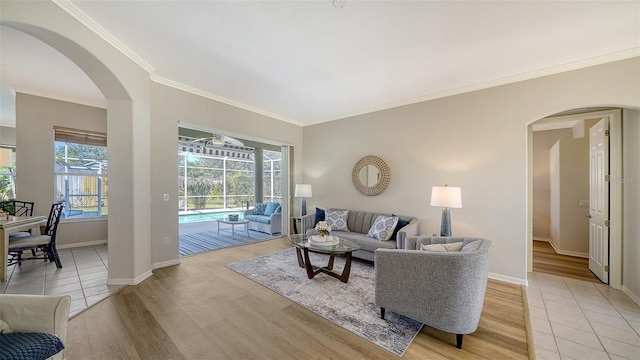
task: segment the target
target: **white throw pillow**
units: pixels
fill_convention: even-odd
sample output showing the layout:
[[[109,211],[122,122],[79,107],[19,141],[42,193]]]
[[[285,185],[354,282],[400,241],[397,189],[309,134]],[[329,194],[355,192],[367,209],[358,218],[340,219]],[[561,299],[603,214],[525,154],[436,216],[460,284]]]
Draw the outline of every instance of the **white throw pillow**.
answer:
[[[427,251],[438,252],[445,252],[460,251],[462,248],[463,243],[461,242],[454,242],[456,243],[440,244],[421,244],[421,250]]]
[[[348,210],[343,210],[325,209],[325,220],[330,226],[332,231],[341,231],[350,232],[347,226]]]
[[[385,241],[390,239],[396,226],[398,222],[398,218],[394,216],[393,217],[385,216],[378,216],[369,230],[367,236],[374,238],[381,241]]]

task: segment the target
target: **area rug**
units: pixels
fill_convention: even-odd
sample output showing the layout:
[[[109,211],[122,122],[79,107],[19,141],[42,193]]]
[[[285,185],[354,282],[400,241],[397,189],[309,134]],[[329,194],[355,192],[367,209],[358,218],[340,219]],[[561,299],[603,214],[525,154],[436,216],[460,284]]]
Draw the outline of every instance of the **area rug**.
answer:
[[[344,328],[377,345],[401,357],[423,325],[416,321],[388,311],[384,320],[380,318],[380,309],[374,305],[374,269],[372,263],[353,258],[349,280],[346,284],[325,274],[320,274],[312,279],[307,278],[305,270],[298,265],[294,247],[259,257],[226,265],[227,267],[272,290]],[[328,260],[327,256],[310,253],[311,263],[325,266]],[[341,272],[344,264],[344,258],[335,258],[334,270]]]
[[[281,235],[275,236],[250,230],[249,237],[244,229],[240,231],[236,231],[233,237],[230,230],[221,230],[219,236],[216,231],[210,231],[188,234],[179,236],[179,255],[186,256],[208,251],[234,246],[242,245],[276,238]]]

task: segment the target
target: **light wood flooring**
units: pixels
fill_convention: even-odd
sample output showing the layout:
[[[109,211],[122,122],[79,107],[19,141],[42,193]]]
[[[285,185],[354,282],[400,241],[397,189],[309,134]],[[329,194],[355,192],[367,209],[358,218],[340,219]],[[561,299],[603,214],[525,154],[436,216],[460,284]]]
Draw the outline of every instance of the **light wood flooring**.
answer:
[[[549,242],[542,241],[533,241],[533,271],[535,272],[571,278],[585,281],[602,283],[589,269],[588,259],[564,255],[557,254]]]
[[[72,318],[69,323],[66,359],[355,359],[392,359],[398,357],[256,283],[228,269],[223,265],[291,247],[283,237],[265,242],[215,251],[181,259],[180,265],[154,270],[154,276],[135,286],[129,286]],[[525,301],[523,287],[489,279],[484,308],[478,330],[473,334],[465,335],[462,351],[455,347],[455,335],[442,332],[425,326],[404,354],[403,359],[528,359],[527,332],[525,328]]]

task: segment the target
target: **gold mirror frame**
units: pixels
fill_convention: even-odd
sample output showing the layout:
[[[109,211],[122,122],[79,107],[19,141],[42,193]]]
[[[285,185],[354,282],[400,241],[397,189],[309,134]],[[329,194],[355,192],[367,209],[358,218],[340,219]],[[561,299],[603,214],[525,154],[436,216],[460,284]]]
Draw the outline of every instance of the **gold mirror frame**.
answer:
[[[361,193],[368,196],[373,196],[378,195],[385,191],[389,184],[390,180],[390,167],[380,158],[373,155],[367,155],[359,160],[355,165],[352,172],[352,181],[356,189]],[[359,175],[361,169],[368,165],[373,165],[378,169],[379,175],[379,180],[374,186],[367,186],[360,181]]]

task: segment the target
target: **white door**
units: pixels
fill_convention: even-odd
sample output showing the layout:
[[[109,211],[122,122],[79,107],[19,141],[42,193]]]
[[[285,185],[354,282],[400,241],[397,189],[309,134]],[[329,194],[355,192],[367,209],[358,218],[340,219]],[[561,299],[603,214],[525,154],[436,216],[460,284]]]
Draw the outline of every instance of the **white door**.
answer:
[[[608,126],[608,118],[603,118],[590,129],[590,191],[589,234],[589,268],[603,283],[609,283],[609,230],[608,226],[609,214],[609,182],[605,180],[605,176],[609,174],[609,149]]]

